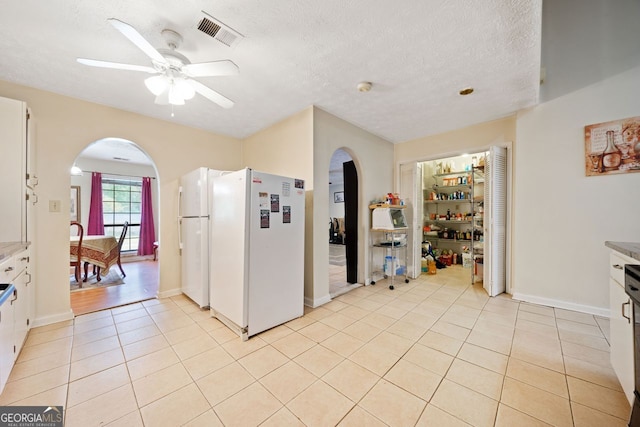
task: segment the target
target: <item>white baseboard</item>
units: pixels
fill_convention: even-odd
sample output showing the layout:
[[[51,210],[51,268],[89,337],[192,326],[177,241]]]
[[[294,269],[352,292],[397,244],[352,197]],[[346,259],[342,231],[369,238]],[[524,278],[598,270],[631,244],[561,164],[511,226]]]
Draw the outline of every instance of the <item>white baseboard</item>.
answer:
[[[37,327],[44,326],[55,323],[74,319],[74,315],[72,310],[70,309],[68,312],[60,313],[52,315],[36,318],[31,326],[32,327]]]
[[[527,302],[574,311],[595,315],[608,318],[610,317],[610,310],[603,308],[580,304],[559,300],[524,294],[516,292],[513,292],[512,299]]]
[[[144,255],[140,256],[136,254],[133,254],[129,255],[123,254],[123,255],[121,259],[122,264],[131,262],[148,261],[152,261],[153,259],[153,255]]]
[[[325,304],[331,301],[331,297],[327,293],[324,297],[316,299],[312,299],[307,297],[304,298],[304,305],[313,308],[315,308]]]
[[[163,291],[158,293],[157,297],[160,299],[164,298],[168,298],[174,296],[181,295],[182,293],[181,288],[174,288],[174,289]]]

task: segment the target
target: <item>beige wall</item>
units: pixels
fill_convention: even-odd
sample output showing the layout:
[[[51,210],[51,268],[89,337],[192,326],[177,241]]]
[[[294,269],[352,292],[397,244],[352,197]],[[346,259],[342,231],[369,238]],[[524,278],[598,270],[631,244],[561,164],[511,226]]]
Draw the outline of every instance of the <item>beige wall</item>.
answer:
[[[312,288],[313,279],[312,275],[313,267],[313,185],[314,181],[313,168],[313,107],[309,107],[284,120],[254,134],[243,141],[243,166],[266,172],[305,180],[305,266],[304,271],[305,293],[305,299]]]
[[[305,290],[306,304],[315,306],[329,301],[329,277],[328,270],[329,254],[328,229],[330,196],[329,185],[329,176],[330,162],[334,152],[340,147],[349,153],[355,163],[358,175],[359,190],[358,267],[358,283],[365,283],[369,275],[368,250],[370,220],[369,203],[393,190],[393,165],[394,147],[392,143],[363,130],[316,107],[314,111],[314,124],[313,167],[315,184],[313,195],[314,201],[313,224],[314,245],[313,260],[313,288]]]
[[[519,113],[517,123],[518,141],[516,178],[518,187],[515,197],[515,228],[518,238],[514,243],[514,274],[515,286],[514,297],[538,303],[557,306],[606,316],[609,312],[609,249],[604,246],[605,241],[640,241],[640,235],[640,173],[585,177],[584,126],[631,117],[639,115],[640,82],[640,66],[628,71]]]
[[[499,145],[505,142],[514,142],[516,135],[516,120],[514,115],[505,118],[475,125],[436,135],[429,136],[394,145],[395,163],[399,164],[411,161],[420,161],[458,155],[471,150],[476,151],[483,150],[492,145]]]
[[[180,291],[180,264],[177,246],[177,197],[178,179],[182,174],[201,166],[231,170],[241,168],[241,142],[238,140],[111,108],[78,100],[35,89],[0,81],[0,96],[22,100],[31,108],[35,119],[36,159],[39,178],[37,214],[36,277],[37,282],[36,324],[46,324],[70,316],[69,300],[68,239],[68,220],[70,175],[69,170],[78,154],[90,143],[106,137],[120,137],[134,142],[150,156],[156,165],[160,190],[160,238],[162,255],[160,261],[160,293],[165,295]],[[50,213],[47,208],[50,200],[62,200],[62,213]]]
[[[316,107],[310,107],[244,140],[243,149],[243,162],[245,166],[272,173],[305,178],[306,194],[305,272],[305,305],[317,306],[330,301],[328,266],[329,259],[328,228],[330,195],[328,182],[330,161],[335,150],[342,147],[352,156],[358,170],[360,199],[360,227],[359,232],[358,283],[365,283],[368,255],[366,244],[368,240],[369,214],[368,207],[369,201],[392,190],[393,177],[393,145]]]
[[[313,108],[309,107],[284,120],[265,129],[243,140],[243,154],[242,161],[244,166],[263,172],[292,177],[305,180],[305,190],[313,190]]]

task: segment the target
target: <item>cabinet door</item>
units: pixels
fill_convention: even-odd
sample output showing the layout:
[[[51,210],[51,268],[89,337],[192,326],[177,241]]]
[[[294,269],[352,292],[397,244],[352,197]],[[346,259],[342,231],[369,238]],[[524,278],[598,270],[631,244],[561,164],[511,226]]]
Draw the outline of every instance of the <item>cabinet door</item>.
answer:
[[[0,97],[0,153],[0,177],[4,188],[0,192],[0,204],[3,210],[3,219],[0,223],[0,241],[25,241],[25,230],[26,226],[24,216],[25,202],[24,198],[25,168],[26,112],[26,104],[20,101]]]
[[[16,299],[12,301],[14,308],[14,342],[15,344],[14,357],[17,358],[24,343],[28,332],[29,314],[29,307],[28,286],[29,276],[25,268],[14,281],[14,285],[16,289]]]
[[[634,383],[634,357],[633,338],[632,307],[628,297],[623,287],[610,277],[609,281],[610,293],[610,329],[611,343],[610,358],[613,368],[631,405],[633,401]]]
[[[0,307],[0,392],[3,390],[8,378],[14,363],[14,355],[13,351],[14,345],[14,330],[13,307],[7,299]]]

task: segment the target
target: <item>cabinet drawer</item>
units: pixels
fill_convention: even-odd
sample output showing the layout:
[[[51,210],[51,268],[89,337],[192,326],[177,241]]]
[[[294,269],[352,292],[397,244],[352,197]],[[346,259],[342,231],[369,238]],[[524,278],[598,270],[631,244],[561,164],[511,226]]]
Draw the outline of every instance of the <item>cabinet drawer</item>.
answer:
[[[29,262],[29,251],[30,250],[26,249],[24,251],[20,252],[14,256],[15,260],[15,268],[16,274],[18,274],[24,270],[27,266]]]
[[[640,264],[640,261],[634,259],[626,256],[625,255],[615,251],[612,251],[610,255],[610,276],[623,287],[625,282],[624,277],[624,264]]]
[[[16,273],[15,270],[15,259],[13,256],[6,259],[0,263],[0,283],[11,283],[14,278]]]

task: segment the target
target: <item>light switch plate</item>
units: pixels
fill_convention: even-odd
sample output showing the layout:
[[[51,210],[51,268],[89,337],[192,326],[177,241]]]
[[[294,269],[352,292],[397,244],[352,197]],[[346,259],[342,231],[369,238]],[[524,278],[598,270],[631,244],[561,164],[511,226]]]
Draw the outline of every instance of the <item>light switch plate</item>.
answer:
[[[50,200],[49,203],[49,212],[53,212],[57,213],[61,212],[61,201],[59,200]]]

